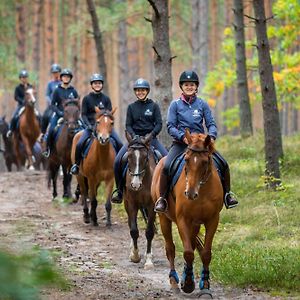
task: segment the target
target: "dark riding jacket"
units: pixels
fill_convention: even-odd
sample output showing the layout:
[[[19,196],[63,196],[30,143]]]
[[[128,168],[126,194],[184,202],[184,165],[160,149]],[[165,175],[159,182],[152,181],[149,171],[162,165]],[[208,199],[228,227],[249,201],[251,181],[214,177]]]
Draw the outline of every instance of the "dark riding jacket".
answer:
[[[174,140],[182,142],[184,137],[185,132],[185,128],[189,128],[191,133],[205,133],[203,125],[204,122],[208,132],[206,132],[216,140],[217,134],[217,127],[210,108],[208,104],[203,100],[194,96],[189,103],[182,95],[180,98],[172,101],[168,110],[167,121],[167,125],[168,133],[172,136]]]
[[[157,103],[150,99],[146,99],[145,101],[138,100],[128,106],[126,120],[126,129],[132,136],[137,135],[144,136],[147,134],[152,132],[154,137],[158,135],[162,128],[162,119],[160,109]]]
[[[47,104],[50,105],[51,105],[51,103],[55,89],[61,84],[61,81],[59,80],[51,80],[53,81],[49,81],[47,85],[46,92],[46,96]]]
[[[95,108],[96,106],[101,109],[106,109],[110,111],[112,110],[112,106],[110,98],[106,95],[101,92],[99,93],[91,92],[83,98],[81,110],[82,110],[81,114],[84,124],[89,127],[89,126],[93,126],[95,123]]]
[[[23,106],[25,103],[25,93],[26,89],[31,88],[32,88],[32,85],[28,83],[26,87],[21,83],[15,89],[14,97],[15,101],[17,101],[19,106]]]
[[[61,117],[63,116],[63,104],[64,100],[78,99],[79,98],[78,94],[76,90],[73,86],[69,86],[66,88],[62,87],[62,85],[59,85],[55,90],[53,94],[53,97],[51,103],[52,110],[55,111],[58,116]]]

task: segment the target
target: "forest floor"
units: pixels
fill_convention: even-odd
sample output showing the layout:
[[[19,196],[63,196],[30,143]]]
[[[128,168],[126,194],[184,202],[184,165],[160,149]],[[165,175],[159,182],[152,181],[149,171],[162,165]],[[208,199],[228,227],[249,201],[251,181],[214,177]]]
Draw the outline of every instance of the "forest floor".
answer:
[[[147,270],[143,268],[143,255],[141,262],[136,264],[130,262],[128,258],[129,252],[130,236],[126,221],[114,206],[112,212],[112,227],[106,229],[104,215],[105,215],[103,203],[98,206],[99,225],[97,228],[84,224],[82,218],[82,208],[79,204],[63,205],[51,201],[51,191],[47,189],[45,171],[1,173],[0,180],[0,203],[1,207],[0,216],[0,229],[1,243],[7,247],[15,250],[19,250],[38,245],[44,249],[56,252],[55,260],[72,287],[67,290],[62,290],[55,288],[43,289],[41,299],[59,300],[115,299],[194,299],[199,297],[199,289],[197,283],[195,291],[191,294],[173,293],[169,287],[168,272],[169,270],[161,236],[154,236],[153,254],[154,270]],[[242,289],[231,287],[224,287],[212,280],[211,285],[214,299],[279,299],[253,289]],[[144,233],[141,229],[139,242],[141,255],[145,252],[145,238]],[[178,259],[178,270],[181,274],[182,267]],[[62,186],[60,177],[58,186]],[[199,278],[195,277],[199,283]]]

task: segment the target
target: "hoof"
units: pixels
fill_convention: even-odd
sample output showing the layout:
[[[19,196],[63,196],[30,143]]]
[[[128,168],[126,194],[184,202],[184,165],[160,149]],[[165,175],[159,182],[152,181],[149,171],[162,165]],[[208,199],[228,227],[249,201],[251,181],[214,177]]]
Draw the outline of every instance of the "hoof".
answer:
[[[200,289],[199,299],[201,296],[201,299],[213,299],[213,297],[211,291],[208,289],[202,289],[201,291]]]
[[[153,270],[154,268],[154,266],[152,262],[146,262],[144,265],[144,269],[147,270]]]
[[[184,283],[181,284],[181,288],[183,292],[188,294],[193,292],[195,289],[195,283],[192,277],[190,276],[186,278]]]
[[[94,227],[98,227],[99,225],[97,221],[93,221],[93,225]]]
[[[89,217],[85,217],[83,218],[84,222],[84,223],[89,224],[90,222],[90,218]]]
[[[28,169],[30,170],[28,171],[34,171],[35,170],[34,166],[31,165]]]
[[[106,227],[110,228],[112,225],[112,223],[110,222],[106,222]]]
[[[131,262],[135,263],[139,263],[141,260],[141,256],[138,254],[131,254],[130,257],[129,256]]]

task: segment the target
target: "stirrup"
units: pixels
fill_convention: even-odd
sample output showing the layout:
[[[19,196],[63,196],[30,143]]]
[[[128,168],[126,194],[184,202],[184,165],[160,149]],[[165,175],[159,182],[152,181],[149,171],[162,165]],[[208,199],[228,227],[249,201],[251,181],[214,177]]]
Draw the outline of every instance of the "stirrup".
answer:
[[[73,175],[78,175],[79,171],[79,167],[76,163],[74,164],[73,164],[70,170],[70,174]]]
[[[227,192],[224,197],[224,203],[226,208],[228,209],[236,207],[239,203],[238,202],[236,199],[236,195],[233,192],[229,191],[231,192]],[[227,197],[229,196],[232,200],[233,199],[233,202],[235,203],[229,204],[227,201]],[[233,197],[232,199],[231,197],[232,195]]]
[[[117,204],[121,204],[122,202],[122,197],[123,199],[122,195],[123,197],[121,190],[120,192],[120,188],[119,190],[118,188],[114,190],[111,196],[111,202]]]
[[[6,134],[6,137],[9,138],[12,136],[12,130],[8,130]]]
[[[167,212],[168,208],[168,204],[167,200],[163,197],[159,197],[157,201],[155,202],[154,211],[158,213],[163,213]],[[162,210],[159,206],[157,209],[157,204],[161,201],[163,201],[165,206],[164,210],[163,208]]]
[[[42,151],[42,155],[46,158],[49,158],[51,152],[49,148],[48,148],[43,152]]]

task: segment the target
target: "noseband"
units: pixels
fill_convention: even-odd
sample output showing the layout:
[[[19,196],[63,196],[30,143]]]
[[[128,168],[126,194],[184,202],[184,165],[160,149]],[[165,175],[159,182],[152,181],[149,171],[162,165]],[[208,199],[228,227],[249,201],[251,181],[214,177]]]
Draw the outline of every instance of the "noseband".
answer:
[[[210,170],[209,169],[211,158],[211,156],[209,156],[209,158],[206,169],[204,173],[203,178],[199,181],[198,185],[198,189],[199,189],[206,184],[211,174]],[[201,149],[188,146],[187,149],[190,150],[195,153],[209,153],[209,150],[204,148]],[[186,182],[187,184],[187,176],[188,174],[186,166],[185,165],[185,170]]]

